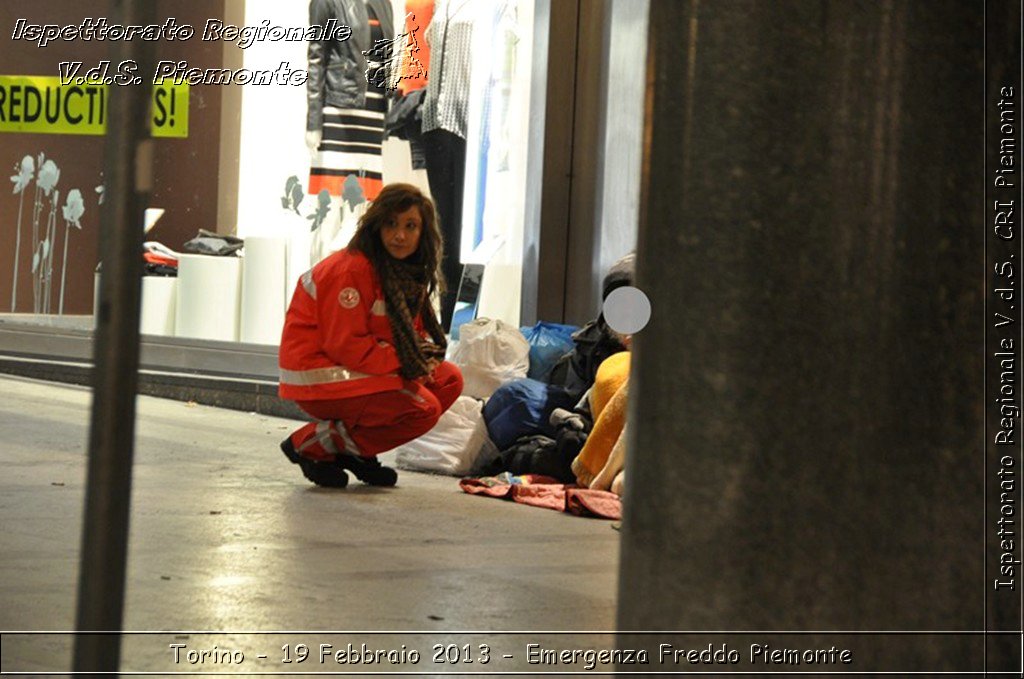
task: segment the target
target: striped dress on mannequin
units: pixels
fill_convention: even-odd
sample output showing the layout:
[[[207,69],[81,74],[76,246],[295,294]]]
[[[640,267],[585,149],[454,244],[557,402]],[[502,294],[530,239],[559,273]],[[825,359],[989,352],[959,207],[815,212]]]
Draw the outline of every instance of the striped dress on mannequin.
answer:
[[[315,195],[325,188],[332,196],[341,196],[347,178],[351,175],[355,176],[367,201],[375,199],[383,185],[382,145],[384,134],[384,116],[387,104],[384,97],[384,89],[378,85],[370,84],[367,89],[365,105],[361,108],[341,108],[329,106],[324,107],[322,140],[312,161],[310,170],[308,194]],[[367,4],[372,44],[384,38],[380,22],[371,7]]]

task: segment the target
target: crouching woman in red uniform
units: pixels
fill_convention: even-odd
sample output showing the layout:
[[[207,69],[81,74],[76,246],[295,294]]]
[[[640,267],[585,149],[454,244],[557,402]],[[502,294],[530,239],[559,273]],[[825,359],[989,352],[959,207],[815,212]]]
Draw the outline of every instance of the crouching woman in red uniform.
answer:
[[[461,393],[463,382],[459,368],[443,360],[447,344],[430,299],[437,288],[443,246],[433,203],[409,183],[385,186],[362,218],[348,247],[324,259],[300,278],[286,316],[279,356],[281,398],[291,399],[316,420],[295,431],[280,446],[289,460],[299,465],[305,477],[319,486],[344,487],[348,482],[347,470],[367,484],[392,487],[398,478],[395,470],[381,465],[375,456],[416,438],[430,430]]]

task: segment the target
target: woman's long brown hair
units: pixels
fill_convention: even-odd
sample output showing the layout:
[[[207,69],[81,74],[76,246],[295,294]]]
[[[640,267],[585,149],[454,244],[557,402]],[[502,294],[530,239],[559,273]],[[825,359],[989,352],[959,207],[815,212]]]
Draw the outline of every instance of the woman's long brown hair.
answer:
[[[444,291],[444,280],[440,273],[440,265],[443,255],[443,243],[434,202],[424,195],[418,187],[403,182],[385,185],[359,221],[356,232],[348,244],[348,248],[364,253],[373,265],[380,277],[384,269],[379,265],[390,255],[383,246],[380,229],[396,216],[414,206],[419,208],[422,220],[422,230],[418,250],[403,261],[422,266],[430,294]]]

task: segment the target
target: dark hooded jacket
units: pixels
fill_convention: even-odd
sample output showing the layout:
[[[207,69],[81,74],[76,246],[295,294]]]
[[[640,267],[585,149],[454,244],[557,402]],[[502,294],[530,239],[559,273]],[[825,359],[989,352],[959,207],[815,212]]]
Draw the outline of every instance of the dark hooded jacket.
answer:
[[[575,346],[573,350],[563,356],[553,368],[548,379],[548,383],[563,387],[578,400],[593,385],[598,368],[602,362],[612,354],[627,350],[619,336],[609,328],[602,313],[598,318],[586,324],[572,336]],[[635,265],[635,255],[631,253],[620,259],[612,266],[602,282],[602,299],[606,298],[615,288],[633,284]]]

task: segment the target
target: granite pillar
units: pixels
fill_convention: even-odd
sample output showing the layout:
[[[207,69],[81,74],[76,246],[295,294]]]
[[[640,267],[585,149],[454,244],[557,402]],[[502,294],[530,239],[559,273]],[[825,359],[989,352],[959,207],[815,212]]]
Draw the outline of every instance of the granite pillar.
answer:
[[[984,23],[982,2],[803,0],[651,0],[646,117],[637,280],[653,302],[653,320],[635,339],[630,433],[618,622],[620,630],[753,631],[761,634],[690,638],[740,649],[745,661],[758,639],[800,650],[839,641],[852,651],[855,663],[821,670],[982,670],[985,638],[975,634],[916,637],[873,635],[770,635],[766,632],[980,631],[986,628],[985,515],[984,315],[985,311]],[[729,669],[805,671],[803,667],[748,665]]]

